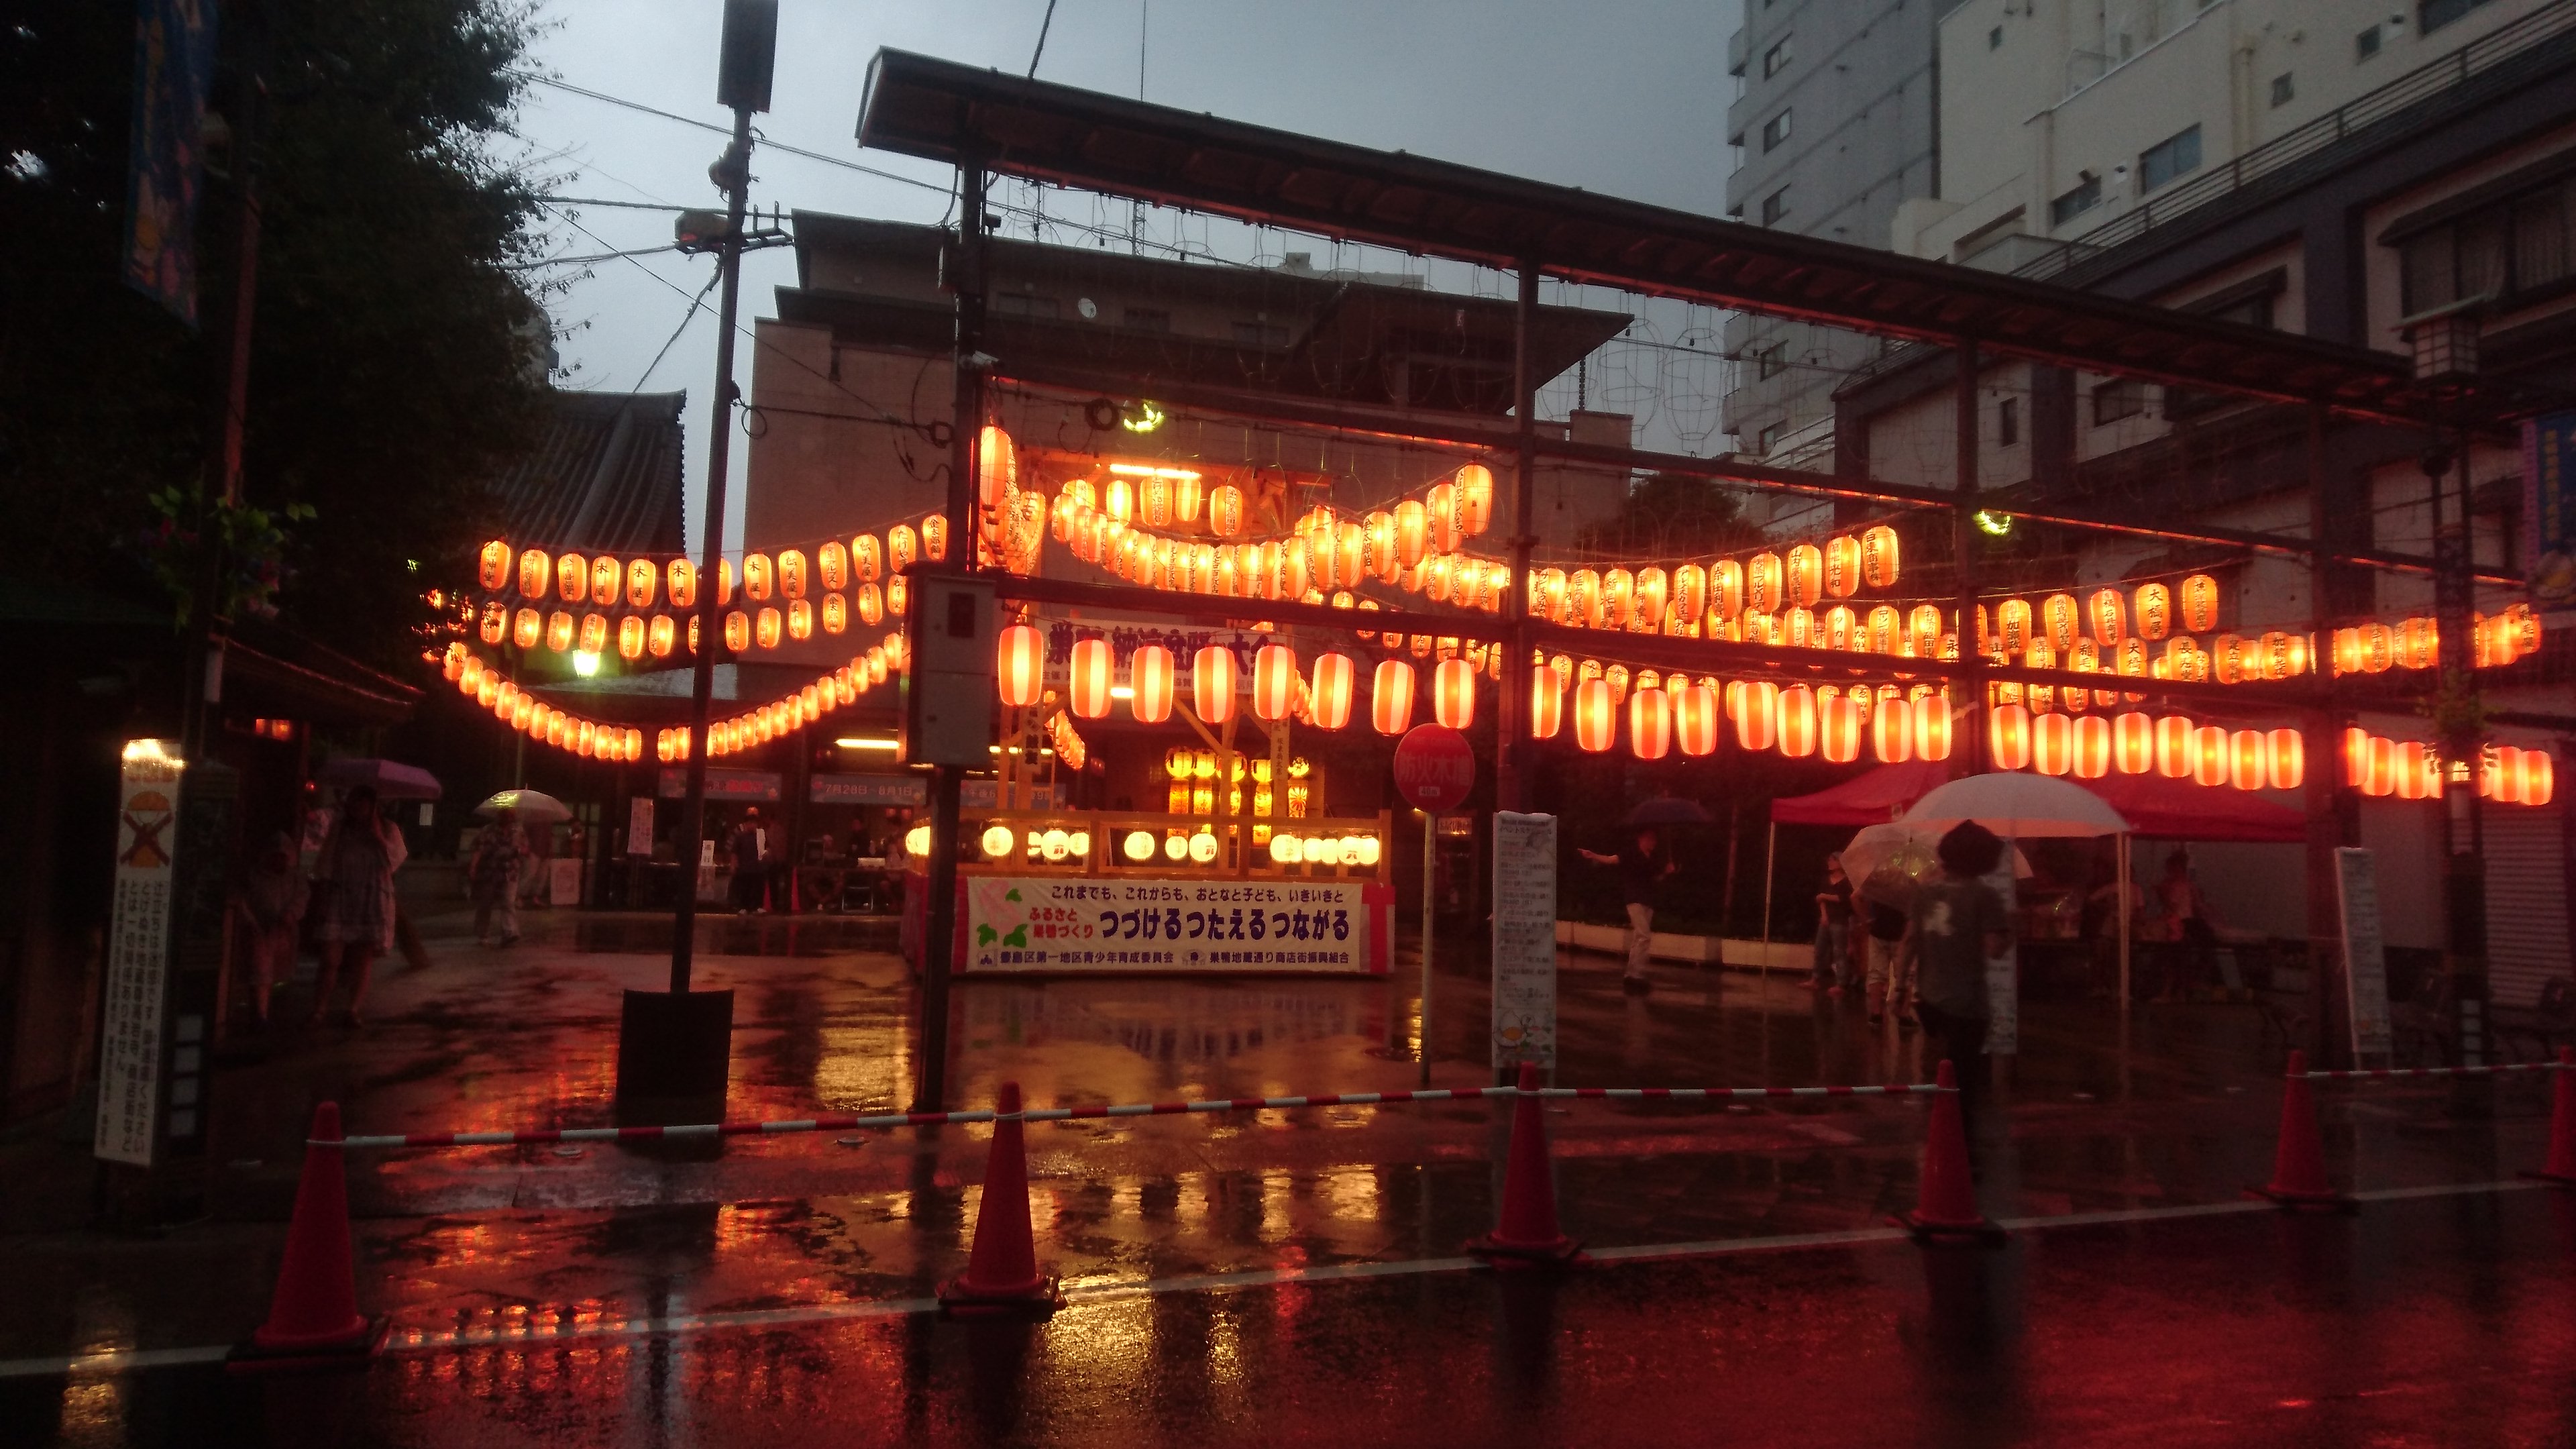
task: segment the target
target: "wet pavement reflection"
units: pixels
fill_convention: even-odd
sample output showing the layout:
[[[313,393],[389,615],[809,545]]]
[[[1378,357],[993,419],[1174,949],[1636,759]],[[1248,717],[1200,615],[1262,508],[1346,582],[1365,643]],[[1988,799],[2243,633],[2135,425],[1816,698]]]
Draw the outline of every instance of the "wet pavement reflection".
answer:
[[[2019,1232],[2006,1249],[1922,1252],[1875,1230],[1912,1199],[1924,1114],[1918,1098],[1824,1099],[1728,1108],[1551,1103],[1556,1178],[1567,1227],[1596,1248],[1841,1237],[1830,1244],[1603,1265],[1568,1277],[1461,1271],[1447,1262],[1493,1219],[1505,1133],[1500,1111],[1460,1104],[1033,1123],[1027,1133],[1037,1244],[1076,1300],[1050,1325],[944,1324],[913,1310],[963,1259],[990,1130],[970,1126],[735,1140],[702,1161],[600,1145],[364,1155],[350,1165],[363,1302],[392,1316],[391,1353],[366,1374],[289,1393],[188,1364],[121,1373],[0,1373],[0,1443],[184,1444],[216,1426],[242,1443],[1243,1442],[2121,1442],[2346,1442],[2466,1413],[2492,1443],[2571,1422],[2571,1197],[2516,1190],[2375,1203],[2349,1220],[2244,1214],[2157,1221],[2157,1210],[2230,1202],[2269,1167],[2279,1058],[2250,1007],[2156,1007],[2123,1028],[2104,1002],[2031,1003],[2016,1069],[1976,1128],[1981,1200],[1997,1218],[2145,1212],[2146,1221]],[[591,918],[507,953],[437,937],[431,969],[390,975],[368,1033],[285,1037],[233,1060],[219,1080],[211,1220],[146,1240],[108,1240],[16,1198],[0,1252],[24,1308],[0,1317],[0,1359],[219,1345],[241,1337],[263,1306],[311,1102],[336,1098],[360,1133],[606,1123],[619,989],[655,984],[662,958],[608,947],[621,923]],[[1424,1029],[1407,970],[1385,979],[964,981],[955,1000],[953,1099],[979,1105],[1013,1079],[1039,1104],[1409,1087]],[[1647,998],[1621,994],[1612,961],[1566,957],[1563,1081],[1597,1086],[1905,1081],[1929,1075],[1920,1042],[1784,978],[1669,970]],[[702,984],[737,990],[732,1117],[900,1108],[910,1093],[913,995],[899,962],[873,950],[806,951],[782,934],[763,950],[702,958]],[[2372,1189],[2491,1183],[2539,1160],[2545,1109],[2538,1083],[2513,1083],[2485,1117],[2453,1114],[2441,1089],[2339,1088],[2322,1103],[2333,1172]],[[1482,1084],[1485,998],[1472,953],[1445,950],[1428,1040],[1439,1085]],[[34,1182],[69,1170],[41,1144],[5,1144],[0,1163]]]

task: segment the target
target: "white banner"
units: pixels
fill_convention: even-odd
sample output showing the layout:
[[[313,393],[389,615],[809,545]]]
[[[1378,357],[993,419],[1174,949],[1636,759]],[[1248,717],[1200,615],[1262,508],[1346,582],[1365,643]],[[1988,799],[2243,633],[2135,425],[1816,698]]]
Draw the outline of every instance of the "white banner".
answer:
[[[1388,888],[1369,881],[985,876],[962,876],[964,969],[983,972],[1142,971],[1383,973],[1387,968]]]
[[[2005,920],[2012,925],[2003,954],[1988,958],[1986,969],[1989,998],[1990,1024],[1985,1040],[1986,1053],[1997,1057],[2018,1054],[2018,992],[2019,974],[2016,858],[2018,853],[2015,843],[2007,839],[1999,866],[1984,879],[2002,902]],[[1983,1070],[1982,1064],[1955,1063],[1957,1071]]]
[[[2372,850],[2342,846],[2336,850],[2339,907],[2352,1047],[2357,1057],[2385,1057],[2393,1048],[2393,1034],[2387,993],[2385,956]],[[2311,969],[2325,969],[2319,961]]]
[[[98,1158],[150,1167],[158,1137],[160,1080],[168,974],[174,857],[179,829],[182,763],[163,752],[160,741],[130,741],[121,775],[111,920],[107,953],[94,1153]]]
[[[1557,821],[1553,815],[1498,812],[1493,816],[1492,935],[1492,1061],[1497,1069],[1527,1061],[1548,1069],[1555,1066],[1557,1043],[1556,941],[1557,897]]]

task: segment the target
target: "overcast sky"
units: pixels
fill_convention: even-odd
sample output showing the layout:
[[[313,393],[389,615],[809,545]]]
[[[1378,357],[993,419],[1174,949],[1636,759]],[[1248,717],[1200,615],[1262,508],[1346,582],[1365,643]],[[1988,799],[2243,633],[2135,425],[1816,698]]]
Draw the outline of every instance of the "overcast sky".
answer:
[[[1739,0],[1128,0],[1058,0],[1038,72],[1040,78],[1131,96],[1141,87],[1145,100],[1369,146],[1411,152],[1716,215],[1722,213],[1727,156],[1723,115],[1734,88],[1723,63]],[[858,149],[853,138],[866,61],[883,46],[1026,73],[1047,0],[783,0],[773,111],[756,122],[764,137],[933,183],[915,187],[776,152],[756,153],[753,204],[927,222],[940,219],[952,173],[942,167]],[[574,389],[687,391],[692,547],[702,506],[715,330],[711,311],[692,320],[647,379],[644,374],[712,273],[713,260],[663,254],[562,270],[579,281],[550,302]],[[548,0],[536,65],[565,82],[716,124],[730,119],[713,101],[720,0]],[[710,133],[539,85],[521,112],[521,133],[559,195],[714,207],[721,201],[704,172],[724,143]],[[590,205],[553,221],[559,255],[579,256],[668,242],[669,214]],[[794,280],[791,250],[746,258],[743,318],[770,315],[773,287]],[[737,432],[728,538],[739,536],[743,447]],[[748,338],[738,349],[737,378],[749,388]]]

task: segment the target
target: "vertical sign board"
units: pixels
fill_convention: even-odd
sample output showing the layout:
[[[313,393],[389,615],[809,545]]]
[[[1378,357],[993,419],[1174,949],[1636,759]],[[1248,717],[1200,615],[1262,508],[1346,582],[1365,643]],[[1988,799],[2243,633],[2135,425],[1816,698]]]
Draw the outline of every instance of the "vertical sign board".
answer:
[[[2523,423],[2524,557],[2531,603],[2544,610],[2576,602],[2576,412],[2561,412],[2530,419]]]
[[[647,794],[630,797],[630,816],[626,854],[648,857],[652,855],[654,847],[656,800]]]
[[[2002,955],[1987,959],[1986,968],[1990,1015],[1985,1050],[1989,1056],[2006,1056],[2018,1054],[2018,960],[2017,941],[2009,939]],[[2017,912],[2016,862],[2020,857],[2015,843],[2007,838],[1999,867],[1983,879],[2003,903],[2006,920],[2014,919]],[[1962,1072],[1968,1068],[1965,1063],[1957,1065]]]
[[[1557,821],[1553,815],[1498,812],[1493,816],[1492,917],[1492,1057],[1497,1072],[1527,1062],[1552,1070],[1557,1052],[1555,961],[1557,900]]]
[[[151,1167],[157,1138],[174,883],[183,767],[161,740],[136,740],[127,744],[119,785],[119,812],[106,971],[94,1154],[100,1159]]]
[[[2357,1057],[2386,1056],[2393,1048],[2379,905],[2377,901],[2373,853],[2367,848],[2342,847],[2336,850],[2340,929],[2346,969],[2352,1048]]]

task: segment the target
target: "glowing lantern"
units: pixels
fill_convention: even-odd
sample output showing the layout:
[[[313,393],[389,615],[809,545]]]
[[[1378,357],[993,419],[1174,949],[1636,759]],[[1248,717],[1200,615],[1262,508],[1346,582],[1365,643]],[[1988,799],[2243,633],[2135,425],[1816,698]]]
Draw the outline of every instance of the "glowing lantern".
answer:
[[[2304,747],[2302,734],[2297,728],[2275,728],[2266,734],[2263,776],[2270,788],[2282,790],[2299,789],[2304,782]]]
[[[781,550],[776,556],[775,567],[777,590],[780,596],[791,601],[806,598],[808,593],[809,573],[806,557],[800,550]]]
[[[2111,764],[2121,773],[2134,775],[2144,773],[2153,766],[2155,759],[2155,721],[2146,714],[2133,711],[2124,713],[2109,721],[2109,752]]]
[[[914,529],[909,524],[898,524],[888,531],[888,572],[899,574],[909,569],[919,556],[919,543]]]
[[[1791,647],[1802,648],[1818,647],[1818,632],[1813,612],[1803,607],[1793,607],[1785,613],[1785,629],[1786,641]]]
[[[1851,651],[1866,641],[1859,637],[1858,623],[1851,608],[1836,604],[1824,614],[1821,627],[1820,647],[1840,651]]]
[[[816,583],[825,591],[845,590],[850,582],[848,550],[839,541],[826,541],[819,547],[816,558]]]
[[[1992,762],[1998,770],[2016,770],[2027,768],[2031,762],[2031,719],[2026,709],[2016,704],[1999,704],[1991,708],[1989,726],[1989,745]]]
[[[1872,589],[1886,589],[1894,586],[1899,576],[1900,548],[1898,535],[1892,527],[1882,524],[1865,529],[1858,539],[1858,559],[1862,582]]]
[[[2550,804],[2554,796],[2554,757],[2546,750],[2525,750],[2519,763],[2521,778],[2521,800],[2523,804],[2538,807]]]
[[[1135,494],[1134,485],[1124,478],[1113,478],[1107,484],[1103,495],[1102,512],[1112,521],[1122,525],[1129,523],[1136,515]]]
[[[1597,628],[1602,624],[1600,577],[1593,569],[1576,569],[1568,578],[1565,622],[1578,627]]]
[[[1245,524],[1245,501],[1241,490],[1230,484],[1217,486],[1210,494],[1208,500],[1208,519],[1211,532],[1222,538],[1231,538],[1242,532]]]
[[[513,552],[507,541],[493,540],[481,546],[478,559],[478,579],[481,587],[488,592],[499,592],[508,586],[514,560]]]
[[[1193,703],[1202,722],[1210,725],[1221,724],[1233,716],[1238,670],[1234,651],[1223,646],[1209,645],[1197,650],[1193,662]]]
[[[1622,630],[1628,625],[1634,605],[1634,576],[1625,568],[1613,568],[1603,573],[1601,583],[1602,627]]]
[[[1642,628],[1651,629],[1658,627],[1664,618],[1669,595],[1668,577],[1660,567],[1649,567],[1637,571],[1632,596],[1632,613]]]
[[[1415,680],[1413,666],[1400,660],[1385,660],[1378,665],[1373,676],[1372,724],[1381,735],[1400,736],[1411,726]]]
[[[759,647],[763,649],[773,649],[779,646],[783,632],[783,622],[779,610],[773,606],[764,606],[757,614],[754,627],[754,636]]]
[[[1899,764],[1911,759],[1913,752],[1913,711],[1900,703],[1881,705],[1872,711],[1870,724],[1874,757],[1882,764]]]
[[[2217,582],[2207,574],[2193,574],[2183,580],[2179,589],[2180,609],[2179,618],[2185,632],[2204,633],[2214,629],[2218,612],[2219,594]]]
[[[1114,662],[1112,647],[1106,639],[1086,638],[1073,644],[1068,666],[1067,695],[1069,708],[1078,718],[1103,719],[1109,713]]]
[[[1823,559],[1821,551],[1811,543],[1792,546],[1786,557],[1784,584],[1788,601],[1797,607],[1812,608],[1822,598],[1823,582]]]
[[[673,619],[666,615],[655,615],[649,627],[647,639],[648,651],[656,658],[667,658],[676,646],[676,626]],[[691,620],[693,646],[696,621]]]
[[[1491,471],[1481,464],[1467,464],[1455,476],[1454,495],[1460,530],[1466,536],[1482,535],[1490,525],[1494,494],[1494,479]]]
[[[1533,739],[1548,739],[1556,737],[1560,730],[1563,707],[1563,676],[1553,669],[1541,666],[1530,670],[1531,701],[1527,725],[1529,737]]]
[[[1183,470],[1176,475],[1175,506],[1181,523],[1192,523],[1198,519],[1203,495],[1200,474]]]
[[[897,617],[903,616],[907,612],[909,585],[906,576],[896,575],[886,581],[884,593],[884,606],[886,614]]]
[[[1944,618],[1938,606],[1926,603],[1915,607],[1907,618],[1907,633],[1916,657],[1927,658],[1935,655],[1943,630]]]
[[[1606,681],[1595,678],[1583,681],[1577,688],[1575,698],[1575,732],[1578,746],[1585,751],[1596,753],[1608,750],[1615,739],[1617,706]]]
[[[844,595],[838,592],[828,592],[823,597],[820,612],[821,625],[826,635],[837,636],[846,630],[848,622],[848,606]]]
[[[1016,484],[1016,452],[1011,437],[997,426],[987,425],[979,429],[976,448],[976,466],[979,502],[986,508],[999,508]]]
[[[2227,738],[2226,750],[2228,781],[2244,791],[2264,788],[2268,773],[2268,738],[2264,731],[2253,729],[2233,731]]]
[[[1749,752],[1770,748],[1777,736],[1779,687],[1770,681],[1736,681],[1730,684],[1730,711],[1735,723],[1739,746]]]
[[[1747,567],[1745,606],[1755,613],[1774,613],[1783,606],[1784,596],[1781,558],[1775,553],[1764,551],[1755,555]]]
[[[2002,650],[2009,655],[2019,655],[2026,652],[2033,637],[2033,618],[2031,606],[2027,601],[2019,598],[2005,599],[1998,607],[1996,614],[1997,634]]]
[[[2149,642],[2164,639],[2169,633],[2173,619],[2171,592],[2163,583],[2150,583],[2139,586],[2134,595],[2138,635]]]
[[[1425,509],[1429,548],[1436,553],[1454,552],[1462,542],[1455,487],[1444,482],[1432,486],[1425,495]]]
[[[1347,724],[1351,713],[1356,664],[1348,655],[1327,652],[1316,660],[1308,701],[1309,719],[1316,728],[1338,730]]]
[[[1838,535],[1829,540],[1823,551],[1823,587],[1826,595],[1836,598],[1849,598],[1857,592],[1862,582],[1861,544],[1857,539],[1848,535]]]
[[[488,644],[499,645],[509,636],[510,609],[506,604],[495,601],[487,604],[483,610],[479,631],[482,641]]]
[[[576,623],[573,615],[566,611],[557,610],[547,617],[545,633],[545,646],[554,652],[562,652],[574,648]]]
[[[1861,701],[1848,694],[1820,700],[1816,708],[1818,723],[1817,731],[1821,754],[1830,763],[1848,763],[1858,758],[1863,721]]]
[[[638,660],[644,655],[646,643],[646,624],[641,616],[629,614],[619,621],[617,635],[617,645],[620,656],[630,661]]]
[[[1628,702],[1630,737],[1632,752],[1639,760],[1656,760],[1664,757],[1669,751],[1672,731],[1672,716],[1669,702],[1663,690],[1656,688],[1640,688],[1633,693]]]
[[[2071,651],[2078,636],[2080,627],[2079,608],[2073,595],[2058,592],[2047,597],[2040,606],[2044,640],[2058,653],[2064,654]]]
[[[666,595],[671,608],[686,610],[696,607],[697,575],[695,567],[687,559],[673,559],[664,568]]]
[[[2233,777],[2233,757],[2229,732],[2223,726],[2210,725],[2201,727],[2193,732],[2193,747],[2194,751],[2192,777],[2200,785],[2213,787],[2228,784]]]
[[[1143,482],[1139,489],[1139,519],[1144,526],[1153,529],[1167,529],[1172,525],[1174,518],[1173,484],[1171,478],[1153,477]]]
[[[2031,763],[2039,773],[2055,776],[2068,774],[2073,764],[2073,721],[2065,715],[2045,714],[2033,718],[2031,730]]]
[[[2373,737],[2360,727],[2347,727],[2342,734],[2341,760],[2344,786],[2367,792],[2370,781]]]
[[[873,583],[867,583],[859,586],[856,592],[856,613],[864,625],[873,626],[881,622],[884,616],[883,600],[879,587]]]
[[[1294,709],[1300,675],[1294,651],[1288,645],[1267,644],[1257,651],[1253,669],[1252,710],[1257,718],[1267,721],[1284,720]]]
[[[2194,722],[2186,716],[2165,716],[2157,719],[2154,726],[2154,762],[2157,773],[2166,778],[2183,779],[2193,776],[2197,763],[2197,737]]]
[[[933,514],[924,517],[920,526],[921,558],[931,562],[943,561],[948,557],[949,525],[945,515]]]
[[[1475,701],[1476,668],[1463,658],[1452,658],[1440,663],[1435,670],[1433,699],[1435,718],[1439,724],[1455,729],[1466,729],[1472,724]]]
[[[1158,723],[1169,717],[1174,695],[1174,660],[1170,650],[1161,644],[1144,644],[1136,648],[1130,662],[1131,713],[1136,720],[1146,723]]]
[[[530,548],[522,554],[519,561],[519,592],[525,598],[539,601],[549,596],[551,589],[553,561],[551,556],[542,549]]]
[[[1804,758],[1814,754],[1817,747],[1817,712],[1814,691],[1800,683],[1780,690],[1775,708],[1778,748],[1783,755],[1792,758]]]
[[[1001,702],[1009,707],[1027,707],[1037,703],[1043,692],[1046,653],[1043,633],[1033,625],[1021,623],[1003,628],[997,641],[996,676]]]
[[[1675,685],[1669,689],[1674,742],[1685,756],[1700,757],[1712,754],[1717,748],[1720,731],[1720,712],[1717,692],[1705,684]]]
[[[787,638],[801,642],[811,637],[814,624],[814,611],[812,601],[798,598],[790,603],[785,616]]]
[[[742,567],[742,591],[746,601],[762,602],[772,597],[775,585],[774,566],[768,555],[760,553],[750,553],[745,556]]]
[[[2099,716],[2085,716],[2070,720],[2070,774],[2079,779],[2098,779],[2108,774],[2112,768],[2114,744],[2112,722]]]
[[[1708,573],[1709,583],[1709,609],[1722,620],[1733,620],[1745,609],[1747,588],[1746,575],[1744,567],[1731,560],[1720,560],[1710,565]]]

